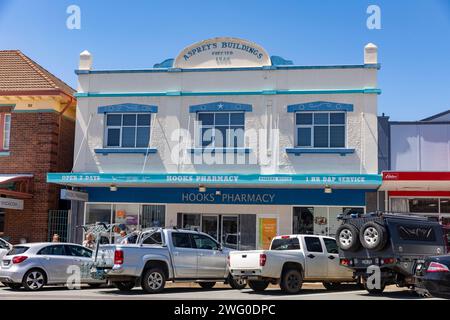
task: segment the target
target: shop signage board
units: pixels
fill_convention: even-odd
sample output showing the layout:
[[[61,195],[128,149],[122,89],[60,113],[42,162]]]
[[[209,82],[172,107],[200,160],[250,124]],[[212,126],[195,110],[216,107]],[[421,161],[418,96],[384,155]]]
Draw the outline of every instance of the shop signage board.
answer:
[[[0,208],[18,210],[23,210],[24,208],[24,201],[19,199],[4,198],[0,198]]]
[[[77,201],[87,202],[88,200],[88,194],[84,192],[75,191],[66,189],[61,189],[61,193],[60,196],[62,200],[66,200]]]
[[[48,173],[46,182],[67,185],[83,185],[87,186],[116,185],[118,186],[137,185],[220,185],[306,185],[322,186],[326,185],[335,186],[372,186],[376,187],[381,185],[382,180],[381,175],[375,174],[290,174],[269,175],[251,174],[245,175],[229,174],[138,174],[102,173]]]
[[[259,221],[259,248],[263,249],[264,250],[268,250],[270,247],[271,242],[273,238],[277,236],[277,219],[275,218],[260,218]]]

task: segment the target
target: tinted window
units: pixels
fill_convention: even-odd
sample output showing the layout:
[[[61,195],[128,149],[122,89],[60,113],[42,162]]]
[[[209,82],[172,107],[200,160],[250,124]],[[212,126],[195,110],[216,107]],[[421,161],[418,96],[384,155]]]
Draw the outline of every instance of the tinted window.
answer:
[[[317,237],[304,237],[306,246],[308,252],[323,252],[323,249],[319,238]]]
[[[14,246],[12,250],[8,252],[8,255],[19,255],[25,253],[29,248],[30,247],[22,246]]]
[[[300,244],[298,238],[290,238],[288,239],[277,239],[273,240],[271,247],[271,250],[299,250],[300,248]]]
[[[66,248],[72,256],[83,257],[89,258],[92,257],[92,251],[80,246],[67,246]]]
[[[148,235],[143,236],[146,237],[142,242],[144,244],[162,244],[162,237],[161,232],[155,232]]]
[[[60,256],[69,255],[71,254],[66,254],[65,249],[63,245],[51,245],[53,246],[48,246],[42,249],[38,252],[38,255],[56,255]]]
[[[192,248],[190,236],[188,233],[174,233],[176,232],[172,233],[172,242],[174,247],[183,248]]]
[[[336,241],[333,239],[323,238],[326,248],[327,252],[331,254],[338,254],[338,247]]]
[[[399,236],[402,240],[411,241],[421,241],[432,242],[436,240],[435,233],[433,227],[412,225],[398,225],[397,229]]]
[[[214,250],[218,250],[219,248],[218,244],[213,240],[210,237],[202,235],[194,234],[192,236],[196,247],[197,249]]]

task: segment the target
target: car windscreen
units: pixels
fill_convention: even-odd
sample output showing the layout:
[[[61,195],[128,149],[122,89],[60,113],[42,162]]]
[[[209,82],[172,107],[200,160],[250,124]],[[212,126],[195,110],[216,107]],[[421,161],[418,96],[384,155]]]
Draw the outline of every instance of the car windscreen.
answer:
[[[299,240],[298,238],[281,238],[279,239],[275,239],[272,241],[271,250],[298,250],[300,249],[300,245]]]
[[[435,242],[436,238],[435,232],[433,226],[413,225],[397,225],[397,229],[400,239],[407,241]]]
[[[15,255],[19,255],[24,253],[30,248],[26,246],[14,246],[12,250],[9,251],[7,255],[10,256]]]

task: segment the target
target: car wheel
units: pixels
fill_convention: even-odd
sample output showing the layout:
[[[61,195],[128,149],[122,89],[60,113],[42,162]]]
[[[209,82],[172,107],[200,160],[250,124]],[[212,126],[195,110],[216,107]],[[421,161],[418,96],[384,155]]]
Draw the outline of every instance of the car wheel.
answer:
[[[260,280],[251,280],[247,282],[249,283],[248,284],[251,289],[256,292],[261,292],[265,290],[269,285],[269,283],[268,281]]]
[[[142,287],[146,293],[157,293],[161,292],[164,288],[165,286],[165,282],[166,282],[164,273],[161,269],[157,268],[153,268],[146,271],[142,279]]]
[[[368,222],[361,227],[360,239],[361,243],[366,249],[375,250],[380,250],[384,248],[386,244],[387,240],[387,233],[386,228],[379,224],[374,222]]]
[[[22,284],[12,283],[5,283],[3,284],[13,290],[17,290],[21,288],[22,286]]]
[[[239,278],[238,279],[232,278],[230,276],[229,283],[229,284],[232,289],[241,290],[247,287],[247,282],[245,279]]]
[[[215,286],[216,282],[199,282],[198,284],[204,289],[211,289]]]
[[[336,238],[337,244],[339,248],[345,251],[355,251],[360,248],[359,237],[359,232],[357,227],[351,224],[345,224],[341,226],[337,230],[336,234]]]
[[[322,283],[325,288],[330,291],[337,290],[342,287],[341,283],[333,282],[324,282]]]
[[[23,280],[22,284],[25,289],[29,291],[36,291],[41,290],[44,286],[46,282],[46,278],[45,274],[42,270],[38,269],[32,269],[27,272],[24,277]]]
[[[280,283],[280,287],[282,291],[288,294],[294,294],[298,293],[301,289],[303,283],[303,279],[302,275],[300,271],[295,269],[289,269],[291,270],[287,270],[283,273],[282,278]]]
[[[131,291],[135,286],[135,282],[133,281],[126,281],[124,282],[114,282],[112,283],[114,287],[121,291]]]

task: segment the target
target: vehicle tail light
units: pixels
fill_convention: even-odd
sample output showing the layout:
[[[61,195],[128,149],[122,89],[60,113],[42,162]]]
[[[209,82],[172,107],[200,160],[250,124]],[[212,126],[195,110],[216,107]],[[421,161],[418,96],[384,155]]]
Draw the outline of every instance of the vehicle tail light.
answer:
[[[114,264],[118,265],[122,265],[124,262],[124,254],[122,250],[115,250],[114,255]]]
[[[395,264],[396,262],[395,258],[382,258],[384,259],[379,259],[381,260],[381,264],[384,265]]]
[[[449,268],[445,265],[440,263],[435,262],[431,262],[429,266],[428,265],[427,273],[447,272],[450,272]]]
[[[285,236],[281,236],[281,239],[288,239],[291,237],[287,235],[283,235]]]
[[[266,254],[260,254],[259,263],[260,266],[265,266],[267,258]]]
[[[351,260],[349,259],[340,259],[340,265],[345,266],[350,266],[351,264]]]
[[[15,264],[19,264],[26,260],[29,257],[25,256],[15,256],[14,258],[13,256],[12,263]]]

